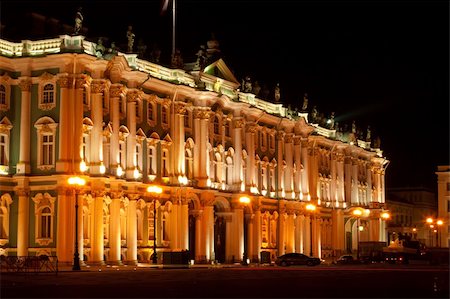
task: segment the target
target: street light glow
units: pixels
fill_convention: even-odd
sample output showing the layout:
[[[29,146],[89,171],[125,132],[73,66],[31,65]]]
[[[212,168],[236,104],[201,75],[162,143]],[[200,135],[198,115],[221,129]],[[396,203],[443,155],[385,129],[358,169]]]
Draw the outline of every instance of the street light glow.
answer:
[[[71,176],[68,180],[68,184],[70,185],[74,185],[83,186],[86,184],[86,180],[80,177],[76,176],[72,177]]]
[[[250,201],[251,201],[249,197],[243,196],[239,198],[239,202],[246,204],[250,203]]]
[[[386,212],[385,212],[381,214],[381,217],[384,219],[389,219],[390,218],[390,214]]]
[[[314,211],[316,210],[316,206],[313,204],[310,204],[306,205],[306,210],[313,211]]]
[[[441,220],[437,220],[437,222],[436,222],[438,226],[439,226],[443,225],[443,221]]]
[[[152,185],[153,186],[148,186],[147,188],[147,192],[151,193],[160,194],[161,194],[163,190],[162,188],[158,186]]]
[[[430,217],[426,219],[426,222],[429,223],[433,223],[433,219]]]
[[[362,215],[362,211],[358,209],[354,209],[356,210],[352,210],[354,211],[352,212],[354,216],[361,216]]]

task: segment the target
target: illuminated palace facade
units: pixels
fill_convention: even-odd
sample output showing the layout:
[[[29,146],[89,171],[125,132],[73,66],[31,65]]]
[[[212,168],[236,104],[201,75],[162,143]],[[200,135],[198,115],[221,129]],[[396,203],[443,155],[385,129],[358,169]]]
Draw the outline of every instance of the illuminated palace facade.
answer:
[[[0,255],[56,255],[61,263],[72,264],[76,238],[82,262],[88,264],[150,262],[155,241],[159,260],[165,251],[189,250],[190,258],[197,263],[219,262],[224,263],[239,262],[246,257],[252,262],[261,262],[261,251],[271,259],[284,253],[298,252],[325,258],[357,250],[357,241],[382,241],[386,240],[385,221],[381,215],[386,211],[384,177],[387,162],[379,148],[371,148],[370,143],[350,135],[337,137],[337,132],[309,122],[307,112],[292,112],[278,103],[272,103],[240,91],[238,82],[221,59],[199,72],[168,68],[136,58],[136,54],[119,53],[106,59],[95,57],[95,45],[80,36],[62,36],[54,39],[16,43],[0,39],[0,197]],[[73,174],[86,179],[86,185],[77,187],[67,184]],[[162,194],[156,195],[146,192],[153,183],[163,188]],[[75,237],[75,217],[78,217],[78,233]],[[251,200],[246,203],[240,200],[244,195]],[[316,210],[307,209],[308,204],[315,204]]]

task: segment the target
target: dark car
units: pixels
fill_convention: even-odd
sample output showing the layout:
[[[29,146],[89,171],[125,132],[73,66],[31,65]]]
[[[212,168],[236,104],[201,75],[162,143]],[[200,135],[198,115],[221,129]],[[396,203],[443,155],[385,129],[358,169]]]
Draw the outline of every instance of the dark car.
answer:
[[[318,265],[321,263],[321,259],[313,257],[310,257],[306,255],[299,253],[289,253],[280,256],[276,258],[275,264],[279,266],[301,265],[313,266]]]
[[[336,260],[335,264],[359,264],[362,262],[357,259],[356,259],[351,255],[342,255]]]

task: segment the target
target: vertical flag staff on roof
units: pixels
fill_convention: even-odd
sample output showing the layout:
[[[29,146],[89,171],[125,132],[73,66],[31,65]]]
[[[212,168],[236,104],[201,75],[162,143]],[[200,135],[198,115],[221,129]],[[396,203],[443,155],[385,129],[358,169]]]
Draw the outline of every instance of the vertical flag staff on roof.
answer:
[[[175,31],[176,25],[176,0],[162,0],[161,2],[161,6],[160,15],[163,16],[166,14],[169,6],[169,2],[173,3],[172,4],[172,57],[174,56],[175,52],[175,37],[176,29]]]

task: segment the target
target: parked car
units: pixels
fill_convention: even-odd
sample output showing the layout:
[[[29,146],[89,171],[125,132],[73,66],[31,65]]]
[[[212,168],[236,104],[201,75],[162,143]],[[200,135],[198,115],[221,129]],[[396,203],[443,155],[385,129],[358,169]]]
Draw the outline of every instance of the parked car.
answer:
[[[313,266],[318,265],[321,263],[321,259],[314,257],[310,257],[306,255],[299,253],[289,253],[280,256],[276,258],[275,264],[279,266],[301,265]]]
[[[342,255],[333,263],[338,264],[360,264],[361,262],[360,260],[356,259],[351,255]]]

